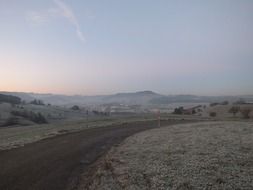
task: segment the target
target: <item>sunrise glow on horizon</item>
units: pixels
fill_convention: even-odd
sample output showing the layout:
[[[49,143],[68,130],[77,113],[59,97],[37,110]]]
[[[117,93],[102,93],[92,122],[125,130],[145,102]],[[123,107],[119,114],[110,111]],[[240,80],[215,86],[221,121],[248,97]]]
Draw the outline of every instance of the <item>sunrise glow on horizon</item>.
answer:
[[[36,92],[43,93],[94,95],[150,90],[163,94],[229,95],[253,94],[253,1],[247,0],[238,1],[234,0],[210,1],[195,0],[191,1],[135,0],[123,1],[107,0],[109,1],[55,0],[32,1],[34,0],[13,1],[3,0],[0,4],[0,91]]]

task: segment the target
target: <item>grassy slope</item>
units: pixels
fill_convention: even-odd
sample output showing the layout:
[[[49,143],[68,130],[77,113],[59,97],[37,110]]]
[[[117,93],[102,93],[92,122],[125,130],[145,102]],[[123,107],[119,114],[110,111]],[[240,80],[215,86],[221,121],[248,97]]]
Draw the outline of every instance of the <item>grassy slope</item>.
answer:
[[[4,127],[0,128],[0,150],[13,148],[21,146],[25,144],[37,141],[46,138],[65,133],[78,131],[93,127],[104,127],[110,125],[131,122],[147,120],[153,120],[157,118],[152,115],[137,115],[135,116],[122,116],[100,117],[95,117],[88,119],[81,119],[69,120],[55,123],[51,124],[35,125],[15,127]],[[177,119],[181,119],[179,116]],[[161,117],[164,119],[166,117]]]
[[[226,118],[237,119],[241,119],[243,117],[240,112],[237,113],[235,117],[234,117],[232,113],[229,113],[230,108],[233,106],[237,106],[241,108],[242,109],[246,108],[250,108],[252,111],[250,115],[251,118],[253,118],[253,105],[216,105],[218,106],[208,107],[207,107],[203,114],[203,116],[204,116],[208,117],[210,112],[214,112],[218,115],[215,117],[220,118]]]
[[[145,131],[128,138],[120,147],[112,149],[108,155],[101,161],[101,164],[95,175],[95,180],[90,184],[90,189],[161,189],[228,189],[253,189],[253,124],[250,122],[209,122],[204,123],[177,125],[170,127]]]

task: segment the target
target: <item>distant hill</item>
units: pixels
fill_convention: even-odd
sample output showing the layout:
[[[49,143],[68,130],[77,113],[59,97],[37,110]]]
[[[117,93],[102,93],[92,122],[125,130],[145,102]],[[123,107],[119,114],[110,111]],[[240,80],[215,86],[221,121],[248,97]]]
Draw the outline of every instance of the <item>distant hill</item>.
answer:
[[[35,99],[39,99],[46,103],[49,103],[55,105],[76,105],[74,104],[83,105],[95,105],[102,104],[115,103],[133,105],[137,104],[142,105],[151,105],[149,104],[155,105],[175,103],[206,103],[227,101],[234,102],[242,99],[246,101],[253,102],[253,95],[235,96],[207,96],[185,95],[167,95],[169,96],[159,94],[152,91],[138,91],[140,92],[119,93],[111,95],[90,96],[86,96],[76,95],[72,96],[52,94],[27,93],[21,92],[0,92],[1,94],[17,96],[23,100],[29,102]]]
[[[15,96],[21,98],[23,100],[28,102],[34,100],[34,97],[31,95],[29,95],[33,93],[18,92],[7,92],[3,91],[1,92],[0,93],[0,94],[9,95]]]
[[[163,97],[164,96],[151,91],[139,91],[141,92],[129,93],[119,93],[117,94],[104,97],[103,100],[104,101],[107,103],[115,103],[132,104],[148,104],[150,103],[152,99],[159,98]]]
[[[1,102],[15,104],[20,104],[21,102],[21,98],[20,98],[16,96],[3,94],[0,94],[0,104]]]
[[[204,103],[221,102],[225,101],[234,102],[242,99],[246,101],[253,102],[253,95],[235,96],[204,96],[186,95],[168,95],[170,96],[165,96],[158,98],[152,99],[150,103],[155,104],[167,104],[179,102],[182,103],[201,103],[206,102]]]
[[[99,104],[116,103],[133,105],[136,104],[149,104],[150,101],[155,98],[159,98],[164,96],[151,91],[138,91],[140,92],[124,93],[119,93],[111,95],[89,96],[74,95],[74,96],[61,95],[51,94],[26,93],[22,92],[2,92],[5,94],[14,95],[19,97],[23,100],[29,102],[35,99],[39,99],[46,103],[48,103],[56,105],[66,105],[81,104],[85,105],[86,104]]]

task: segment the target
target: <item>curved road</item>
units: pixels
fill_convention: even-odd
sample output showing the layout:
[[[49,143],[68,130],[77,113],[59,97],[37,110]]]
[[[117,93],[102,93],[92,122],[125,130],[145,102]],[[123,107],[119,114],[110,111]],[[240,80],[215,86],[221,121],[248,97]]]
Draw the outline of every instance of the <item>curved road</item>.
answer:
[[[4,151],[0,151],[0,190],[54,190],[75,189],[78,185],[80,176],[84,171],[88,171],[89,167],[93,163],[110,148],[110,147],[119,143],[127,137],[135,133],[148,129],[157,127],[157,121],[146,121],[144,122],[138,122],[113,126],[89,129],[78,132],[57,136],[26,145],[20,148]],[[172,124],[186,122],[188,121],[181,121],[170,120],[166,121],[162,121],[160,126],[166,126]]]

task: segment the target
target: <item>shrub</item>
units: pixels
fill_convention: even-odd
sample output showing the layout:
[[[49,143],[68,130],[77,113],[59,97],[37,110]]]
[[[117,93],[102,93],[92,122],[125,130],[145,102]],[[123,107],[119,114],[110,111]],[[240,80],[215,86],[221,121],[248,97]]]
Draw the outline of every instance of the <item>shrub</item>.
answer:
[[[35,113],[31,111],[30,112],[24,111],[20,112],[22,111],[12,111],[11,113],[16,116],[19,116],[27,119],[36,123],[41,124],[47,123],[47,121],[45,117],[40,113]]]
[[[247,119],[250,118],[250,114],[251,110],[250,108],[243,108],[245,109],[241,109],[240,111],[243,116],[243,118]]]
[[[175,108],[173,113],[176,114],[183,114],[183,107],[178,107],[180,108]]]
[[[18,118],[16,117],[9,117],[3,125],[4,126],[8,126],[17,125],[18,123]]]
[[[233,116],[237,116],[235,115],[240,111],[240,107],[236,106],[234,106],[230,108],[228,112],[233,114]]]
[[[228,105],[230,103],[228,101],[224,101],[219,104],[221,105]]]
[[[240,99],[237,101],[233,103],[236,105],[240,104],[239,105],[241,104],[245,104],[246,103],[244,99]]]
[[[215,102],[214,103],[210,103],[210,107],[212,107],[220,104]]]
[[[39,113],[36,115],[35,116],[33,120],[35,123],[42,124],[47,123],[47,121],[44,116],[40,113]]]
[[[79,106],[75,105],[70,109],[75,110],[80,110]]]
[[[216,102],[210,103],[210,107],[216,106],[219,105],[228,105],[230,103],[228,101],[224,101],[222,102]]]
[[[15,116],[18,116],[26,118],[28,117],[28,112],[26,111],[21,111],[23,112],[19,111],[11,111],[11,114]]]
[[[34,100],[30,102],[30,104],[39,105],[45,105],[43,101],[42,100],[38,100],[34,99]]]
[[[99,115],[99,112],[95,110],[94,110],[91,112],[95,115]]]
[[[210,112],[209,115],[211,117],[216,117],[217,113],[216,115],[216,112]]]

